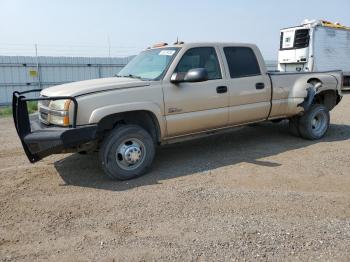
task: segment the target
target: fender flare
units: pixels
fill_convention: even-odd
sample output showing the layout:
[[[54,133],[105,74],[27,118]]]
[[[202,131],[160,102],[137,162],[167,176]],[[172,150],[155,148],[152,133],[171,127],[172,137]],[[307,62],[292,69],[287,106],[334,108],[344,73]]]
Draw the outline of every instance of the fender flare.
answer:
[[[298,108],[299,106],[302,107],[304,110],[304,112],[308,111],[310,108],[317,92],[316,93],[316,88],[313,86],[311,86],[306,89],[307,93],[307,95],[302,103],[298,104]]]
[[[122,104],[110,105],[95,109],[91,114],[89,120],[89,124],[96,124],[100,122],[104,117],[111,115],[120,113],[124,113],[136,111],[148,111],[154,115],[158,123],[160,130],[160,136],[162,137],[166,134],[166,129],[165,120],[161,110],[160,106],[155,103],[145,102],[138,102],[134,103],[126,103]]]

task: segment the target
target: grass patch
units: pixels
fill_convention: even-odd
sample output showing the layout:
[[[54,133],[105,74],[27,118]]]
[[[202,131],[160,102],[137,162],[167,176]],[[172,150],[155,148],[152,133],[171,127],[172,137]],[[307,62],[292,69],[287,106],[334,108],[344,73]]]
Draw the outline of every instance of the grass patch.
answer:
[[[0,116],[1,118],[5,117],[9,117],[12,116],[12,108],[11,106],[7,106],[5,107],[0,107]],[[29,101],[28,103],[27,101],[27,106],[29,114],[33,113],[37,111],[37,102],[35,101]]]
[[[27,106],[29,114],[36,112],[38,109],[38,105],[37,107],[38,102],[34,101],[29,101],[28,103],[27,101]]]
[[[1,119],[3,117],[7,117],[12,116],[12,108],[8,106],[9,107],[0,107],[0,115]]]

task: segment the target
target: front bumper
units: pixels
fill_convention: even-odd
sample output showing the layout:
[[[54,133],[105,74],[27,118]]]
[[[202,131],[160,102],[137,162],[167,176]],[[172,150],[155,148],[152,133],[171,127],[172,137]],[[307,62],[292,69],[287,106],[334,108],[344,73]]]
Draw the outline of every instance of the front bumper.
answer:
[[[12,104],[13,110],[13,117],[15,126],[25,152],[30,162],[34,163],[49,155],[63,152],[69,149],[77,148],[78,146],[93,140],[97,138],[97,125],[93,125],[77,127],[76,124],[76,117],[78,106],[78,104],[74,97],[56,97],[34,98],[26,98],[25,94],[33,92],[37,92],[40,90],[31,90],[24,92],[14,92]],[[59,100],[62,99],[71,99],[74,104],[74,114],[72,126],[66,128],[60,127],[52,127],[41,124],[38,115],[29,116],[27,108],[27,101],[50,100]]]

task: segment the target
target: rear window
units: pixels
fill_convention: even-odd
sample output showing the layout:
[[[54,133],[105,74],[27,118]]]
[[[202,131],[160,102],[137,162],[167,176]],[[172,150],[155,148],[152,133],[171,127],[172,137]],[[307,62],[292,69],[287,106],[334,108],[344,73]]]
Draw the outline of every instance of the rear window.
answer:
[[[224,47],[224,51],[228,65],[230,73],[231,78],[235,78],[253,76],[261,74],[259,65],[256,57],[252,49],[248,47]]]

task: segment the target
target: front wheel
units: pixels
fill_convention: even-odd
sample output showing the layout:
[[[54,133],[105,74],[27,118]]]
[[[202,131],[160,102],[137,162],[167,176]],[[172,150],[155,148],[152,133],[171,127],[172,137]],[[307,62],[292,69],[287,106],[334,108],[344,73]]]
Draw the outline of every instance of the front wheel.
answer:
[[[314,140],[322,138],[326,133],[329,127],[330,120],[330,116],[329,111],[324,105],[320,104],[315,104],[302,116],[301,116],[298,122],[298,128],[299,132],[302,137],[310,140]]]
[[[146,130],[136,125],[121,125],[123,126],[116,127],[104,140],[100,149],[99,156],[102,167],[105,173],[112,179],[125,180],[138,177],[144,174],[150,167],[153,161],[155,153],[155,145],[153,139]]]

